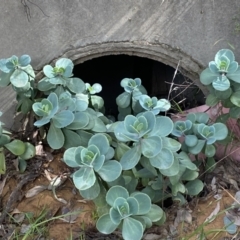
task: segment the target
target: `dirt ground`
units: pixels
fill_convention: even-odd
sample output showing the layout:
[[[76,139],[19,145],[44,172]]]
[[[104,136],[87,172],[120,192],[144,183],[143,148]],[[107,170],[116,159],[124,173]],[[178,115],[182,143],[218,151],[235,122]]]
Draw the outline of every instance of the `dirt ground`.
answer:
[[[41,221],[46,221],[46,224],[40,224],[39,229],[44,227],[44,231],[39,233],[37,228],[27,239],[56,240],[79,239],[121,239],[120,234],[117,232],[109,236],[99,234],[94,227],[97,216],[94,205],[91,201],[84,201],[74,187],[70,177],[70,173],[67,167],[61,160],[62,154],[58,153],[51,161],[41,159],[37,159],[34,164],[32,159],[30,165],[34,165],[41,170],[36,172],[34,180],[30,180],[19,189],[20,183],[29,172],[22,175],[17,173],[14,167],[10,166],[7,175],[1,177],[0,185],[2,186],[1,200],[0,204],[1,210],[0,221],[6,209],[9,212],[0,223],[0,239],[23,239],[15,236],[21,236],[22,226],[30,224],[25,217],[16,223],[9,216],[18,219],[21,214],[31,213],[33,221],[44,213],[44,215]],[[144,239],[149,240],[179,239],[183,240],[208,239],[240,239],[240,236],[227,234],[224,230],[223,218],[225,214],[224,210],[228,208],[234,201],[235,194],[238,190],[240,180],[239,176],[240,172],[239,163],[235,163],[229,160],[225,160],[218,164],[218,168],[211,173],[204,175],[205,189],[202,195],[193,199],[185,206],[181,206],[174,204],[165,209],[167,216],[167,221],[162,227],[153,227],[147,230]],[[29,189],[38,186],[48,186],[50,182],[46,176],[46,170],[51,177],[56,176],[68,176],[56,190],[57,200],[54,196],[53,190],[45,189],[31,197],[25,197]],[[217,217],[213,221],[208,224],[203,223],[217,207],[220,206]],[[69,213],[69,216],[59,219],[58,215]],[[216,200],[216,195],[221,195],[221,200]],[[3,184],[5,176],[7,181]],[[180,212],[180,219],[178,215]],[[203,236],[204,232],[205,238]]]

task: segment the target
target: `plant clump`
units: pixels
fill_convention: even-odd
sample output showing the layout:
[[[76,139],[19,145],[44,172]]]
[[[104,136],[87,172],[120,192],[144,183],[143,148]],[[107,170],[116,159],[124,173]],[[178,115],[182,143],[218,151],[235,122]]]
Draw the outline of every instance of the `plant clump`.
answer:
[[[44,77],[39,81],[35,83],[35,74],[30,63],[31,59],[27,54],[19,58],[15,56],[0,60],[0,86],[6,86],[11,84],[16,93],[18,102],[17,110],[25,114],[34,114],[35,119],[34,126],[40,129],[43,140],[54,150],[64,149],[63,161],[73,170],[72,179],[76,188],[83,197],[94,201],[99,217],[96,226],[100,232],[108,234],[117,229],[121,230],[124,239],[138,240],[142,238],[144,230],[154,224],[159,225],[165,221],[166,216],[161,206],[162,201],[169,198],[184,204],[188,196],[196,196],[203,190],[203,183],[199,178],[198,162],[192,161],[189,156],[193,155],[197,158],[200,153],[204,154],[208,161],[214,158],[216,150],[216,143],[225,139],[228,134],[228,130],[224,123],[213,123],[209,121],[209,116],[205,113],[190,114],[185,121],[174,122],[164,113],[172,107],[168,99],[158,99],[148,95],[139,78],[132,79],[128,78],[123,79],[120,84],[125,91],[116,98],[119,114],[116,122],[104,115],[104,100],[96,94],[102,90],[102,86],[98,83],[91,85],[78,78],[73,77],[72,71],[74,66],[70,59],[62,58],[56,61],[55,66],[47,65],[43,68]],[[217,94],[222,91],[225,99],[229,98],[235,85],[230,85],[229,80],[238,81],[239,68],[230,50],[222,50],[216,55],[215,62],[210,63],[209,68],[201,74],[201,80],[203,84],[209,85],[213,92]],[[0,160],[3,147],[11,151],[21,159],[25,160],[34,155],[33,145],[15,140],[11,142],[7,132],[0,128]],[[2,173],[6,171],[3,159],[0,163]],[[236,102],[233,94],[231,98],[232,104]],[[179,141],[183,136],[184,142]]]

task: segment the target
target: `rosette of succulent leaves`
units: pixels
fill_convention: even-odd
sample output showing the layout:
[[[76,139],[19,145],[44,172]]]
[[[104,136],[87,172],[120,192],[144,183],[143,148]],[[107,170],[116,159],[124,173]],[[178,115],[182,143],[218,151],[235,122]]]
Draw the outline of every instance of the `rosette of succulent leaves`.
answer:
[[[123,120],[126,115],[130,114],[134,114],[134,115],[143,111],[150,111],[154,113],[155,115],[159,114],[160,111],[164,112],[170,109],[171,106],[168,100],[164,99],[159,100],[155,97],[152,98],[147,95],[146,96],[147,92],[146,90],[141,84],[141,79],[137,78],[133,79],[128,78],[124,78],[121,82],[120,85],[124,88],[124,92],[117,97],[116,102],[118,106],[119,113],[118,118],[119,120]]]
[[[219,103],[224,107],[229,109],[229,113],[221,114],[219,121],[225,122],[230,117],[236,119],[240,117],[240,69],[239,64],[235,61],[235,57],[232,51],[227,49],[223,49],[218,51],[215,57],[215,61],[209,62],[209,67],[202,72],[200,76],[200,80],[205,86],[206,84],[209,91],[209,94],[206,99],[206,104],[211,107],[216,105]]]
[[[0,174],[4,174],[6,173],[6,169],[5,152],[7,150],[11,152],[13,154],[18,157],[18,167],[20,172],[24,172],[26,168],[26,160],[27,160],[35,156],[36,151],[34,146],[28,142],[24,142],[20,140],[16,139],[11,139],[11,133],[3,128],[4,123],[0,122]],[[2,113],[0,113],[1,117]]]
[[[205,85],[212,85],[212,87],[216,90],[221,91],[225,91],[229,89],[231,84],[230,83],[231,80],[238,83],[240,82],[240,71],[238,63],[235,61],[235,57],[232,51],[227,49],[223,49],[219,51],[218,51],[215,57],[214,61],[209,62],[209,67],[202,72],[200,76],[200,81]]]
[[[73,181],[77,189],[79,189],[82,196],[88,199],[95,199],[100,193],[100,185],[104,182],[108,183],[113,181],[117,179],[120,175],[122,171],[122,166],[117,160],[113,160],[114,154],[114,149],[110,146],[108,138],[102,134],[97,134],[91,137],[86,147],[82,147],[82,146],[70,148],[65,151],[63,159],[68,166],[76,168],[80,168],[72,175]]]
[[[206,156],[209,167],[215,164],[214,157],[216,152],[217,144],[218,142],[223,140],[227,138],[228,134],[228,129],[224,123],[219,122],[213,123],[209,123],[209,115],[206,113],[189,113],[187,116],[185,121],[176,121],[174,124],[174,128],[172,134],[177,137],[183,137],[184,141],[183,141],[181,149],[187,153],[192,154],[196,156],[200,153],[202,153]]]
[[[20,58],[13,56],[9,58],[0,60],[0,87],[5,87],[11,84],[14,90],[16,91],[17,95],[16,97],[18,102],[17,109],[24,113],[28,113],[31,109],[34,99],[36,93],[34,90],[34,82],[35,74],[33,69],[30,64],[31,60],[30,56],[26,55],[22,55]]]
[[[99,96],[94,94],[96,94],[102,91],[102,87],[99,83],[95,83],[91,86],[89,83],[85,83],[86,89],[85,94],[89,95],[88,96],[89,102],[89,106],[97,111],[103,112],[103,114],[105,110],[104,105],[104,100]]]
[[[46,95],[49,95],[49,93],[54,92],[59,96],[59,95],[67,90],[75,94],[82,93],[85,89],[85,85],[83,81],[81,79],[73,77],[72,71],[74,66],[73,62],[69,59],[65,58],[60,58],[62,59],[57,60],[54,67],[50,65],[47,65],[43,67],[43,72],[45,76],[45,77],[38,82],[38,89],[41,91],[46,93]]]
[[[110,208],[108,212],[100,217],[97,222],[96,226],[99,231],[106,234],[110,234],[111,233],[118,228],[122,228],[122,235],[125,240],[138,240],[142,239],[145,228],[149,227],[153,226],[151,225],[160,221],[164,214],[162,209],[157,205],[151,204],[151,200],[149,196],[145,193],[137,192],[131,194],[124,188],[120,186],[114,186],[109,189],[106,195],[106,201]]]
[[[139,97],[139,102],[141,106],[145,111],[149,111],[153,113],[154,115],[158,115],[161,112],[165,112],[171,108],[171,105],[169,101],[165,99],[159,99],[159,101],[156,97],[152,97],[152,98],[147,95],[144,94]]]

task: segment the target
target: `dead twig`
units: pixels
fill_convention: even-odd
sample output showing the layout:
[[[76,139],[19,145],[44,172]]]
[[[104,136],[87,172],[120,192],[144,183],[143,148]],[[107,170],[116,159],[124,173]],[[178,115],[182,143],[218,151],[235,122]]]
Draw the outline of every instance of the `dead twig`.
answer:
[[[168,100],[169,100],[171,92],[172,92],[172,89],[174,84],[174,80],[178,71],[179,66],[180,62],[179,60],[176,70],[175,68],[175,70],[172,80],[169,91],[168,96]]]

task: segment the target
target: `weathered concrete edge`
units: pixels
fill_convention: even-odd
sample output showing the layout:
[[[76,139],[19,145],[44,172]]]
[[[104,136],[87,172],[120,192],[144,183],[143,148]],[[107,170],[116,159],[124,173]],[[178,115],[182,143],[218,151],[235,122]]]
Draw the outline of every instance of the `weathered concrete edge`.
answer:
[[[84,46],[73,45],[69,46],[65,52],[61,55],[51,61],[50,64],[54,64],[57,59],[64,57],[71,59],[74,63],[76,65],[95,58],[110,55],[116,55],[123,54],[136,56],[143,57],[155,60],[163,63],[172,67],[176,69],[178,66],[178,70],[185,76],[191,79],[202,91],[205,95],[209,92],[206,87],[200,83],[199,79],[199,75],[205,67],[197,61],[179,49],[173,48],[171,46],[164,43],[154,43],[143,41],[124,42],[106,42],[99,44],[91,44]],[[41,71],[36,78],[39,79],[43,76]],[[38,68],[42,68],[44,66],[38,65]]]

